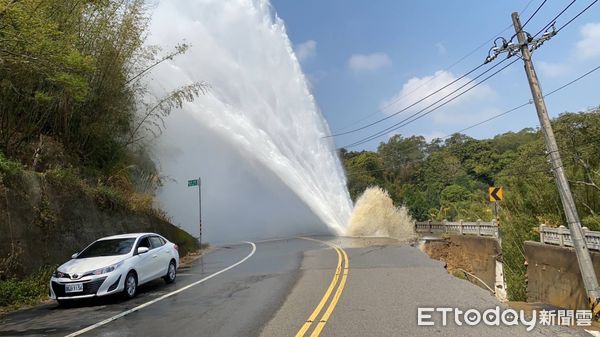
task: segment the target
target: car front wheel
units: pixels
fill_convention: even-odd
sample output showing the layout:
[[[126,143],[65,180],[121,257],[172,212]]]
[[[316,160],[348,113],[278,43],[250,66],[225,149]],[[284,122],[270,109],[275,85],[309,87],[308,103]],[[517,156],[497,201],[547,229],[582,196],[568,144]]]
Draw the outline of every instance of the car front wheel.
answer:
[[[176,277],[176,268],[174,260],[169,263],[169,265],[167,273],[163,278],[167,284],[174,282]]]
[[[135,297],[137,292],[137,278],[135,273],[131,271],[127,274],[126,280],[125,278],[124,293],[125,297],[130,299],[131,298]]]

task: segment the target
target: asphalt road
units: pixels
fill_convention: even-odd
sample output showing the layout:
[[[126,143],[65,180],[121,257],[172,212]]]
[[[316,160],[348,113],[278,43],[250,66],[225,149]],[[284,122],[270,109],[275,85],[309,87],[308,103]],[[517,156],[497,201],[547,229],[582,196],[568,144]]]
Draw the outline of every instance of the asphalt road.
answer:
[[[487,291],[448,274],[440,263],[430,259],[416,248],[389,239],[375,238],[330,238],[316,237],[312,240],[298,238],[222,246],[203,256],[190,267],[181,269],[175,283],[167,286],[160,280],[142,287],[137,298],[129,301],[113,298],[81,302],[69,308],[61,308],[52,303],[0,316],[0,336],[222,336],[231,337],[262,336],[446,336],[589,336],[585,331],[556,327],[539,327],[527,333],[524,326],[498,327],[455,325],[451,319],[445,327],[437,316],[435,326],[417,326],[417,307],[453,307],[484,310],[500,305]]]

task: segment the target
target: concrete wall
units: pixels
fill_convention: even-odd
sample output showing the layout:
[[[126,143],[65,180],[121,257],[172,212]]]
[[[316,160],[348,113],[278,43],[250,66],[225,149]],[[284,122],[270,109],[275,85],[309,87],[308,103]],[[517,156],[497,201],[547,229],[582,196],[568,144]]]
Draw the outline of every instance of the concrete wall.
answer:
[[[433,258],[446,262],[448,271],[452,273],[457,268],[461,268],[477,276],[493,289],[496,281],[496,259],[502,251],[497,239],[485,237],[463,235],[465,236],[450,236],[449,238],[439,241],[429,241],[422,249]]]
[[[528,264],[527,269],[528,284],[527,285],[527,298],[528,302],[541,302],[555,305],[561,307],[571,309],[588,309],[588,303],[575,252],[573,248],[546,245],[536,242],[526,241],[524,245],[526,260]],[[600,277],[600,253],[590,251],[597,277]]]
[[[20,276],[36,270],[42,266],[60,264],[90,243],[100,237],[129,232],[155,232],[163,235],[180,246],[180,254],[184,255],[189,250],[198,248],[197,240],[182,230],[148,212],[138,212],[127,209],[122,206],[102,204],[88,191],[80,187],[67,186],[48,179],[42,175],[33,173],[25,173],[0,180],[0,277]]]

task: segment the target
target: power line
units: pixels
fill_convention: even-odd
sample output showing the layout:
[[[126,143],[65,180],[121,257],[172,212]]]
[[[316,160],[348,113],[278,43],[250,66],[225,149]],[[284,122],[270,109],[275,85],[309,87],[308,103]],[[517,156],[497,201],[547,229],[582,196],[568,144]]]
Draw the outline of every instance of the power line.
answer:
[[[533,45],[528,52],[532,52],[536,49],[540,47],[543,43],[559,33],[563,29],[570,24],[595,4],[599,1],[595,0],[573,17],[566,23],[557,30],[555,28],[556,23],[556,19],[562,15],[576,0],[573,0],[567,7],[563,9],[560,13],[534,36],[532,38],[527,32],[527,43]],[[508,51],[509,55],[515,53],[516,49],[520,48],[520,45],[516,45],[511,43],[510,45],[506,45],[499,49],[494,51],[496,54],[500,52]],[[544,30],[542,37],[536,39],[535,37],[539,35]],[[551,31],[549,27],[552,27]]]
[[[473,81],[473,79],[466,84],[425,108],[395,124],[370,136],[364,138],[343,147],[349,148],[357,146],[378,138],[388,132],[393,131],[412,123],[449,103],[472,89],[483,82],[482,81],[458,95],[427,112],[419,116],[421,113],[455,93]],[[437,92],[435,92],[396,113],[381,120],[361,128],[339,134],[338,135],[346,134],[361,130],[390,118],[400,113],[430,97]],[[577,0],[573,0],[560,12],[541,30],[536,35],[538,35],[556,22],[556,20]],[[564,25],[560,27],[556,33],[568,25],[581,15],[599,0],[595,0]],[[527,21],[527,23],[536,15],[546,2],[545,0],[540,5]],[[491,118],[491,120],[518,109],[530,103],[528,102],[507,112]],[[488,121],[487,120],[467,128],[468,129],[483,124]],[[481,65],[461,77],[464,77],[481,67]],[[457,79],[439,90],[444,89],[459,80]],[[581,79],[590,73],[598,70],[593,68],[589,73],[582,75]],[[563,88],[559,88],[545,96],[550,95]],[[493,67],[478,76],[479,77],[491,70]],[[580,78],[573,80],[577,82]],[[509,66],[517,60],[507,65]],[[570,82],[564,86],[570,85]],[[490,79],[491,76],[484,80]],[[492,75],[493,76],[499,72],[497,72]],[[506,66],[499,71],[507,67]]]
[[[543,96],[547,97],[560,91],[578,81],[588,76],[594,72],[600,69],[600,66],[598,66],[569,82]],[[537,173],[545,172],[549,173],[552,171],[547,168],[546,169],[524,173],[502,173],[496,174],[490,177],[494,179],[505,176],[512,176],[516,174],[520,176]],[[464,129],[463,130],[476,126],[521,108],[532,103],[530,101],[492,117]],[[580,148],[583,146],[585,148],[591,145],[595,145],[596,143],[600,142],[600,138],[586,142],[577,144],[571,144],[572,146],[576,146]],[[360,174],[376,172],[388,170],[388,168],[381,168],[383,169],[370,170],[355,172],[347,174],[347,176],[352,176]],[[422,163],[424,159],[420,159],[404,163],[404,165],[409,165],[415,163]],[[538,154],[533,154],[536,156],[546,156],[549,154],[545,151]],[[525,167],[531,167],[531,164],[517,166],[516,168]],[[569,158],[574,159],[576,155],[569,155]],[[384,158],[388,156],[378,155],[382,158]],[[511,166],[514,170],[515,167]]]
[[[522,28],[524,28],[538,12],[545,4],[547,1],[548,0],[544,0],[538,7],[534,12],[526,21],[522,26]]]
[[[387,132],[394,131],[404,126],[408,125],[442,107],[472,89],[482,82],[479,82],[478,84],[461,93],[448,101],[419,116],[418,115],[427,109],[461,89],[462,87],[456,90],[452,93],[435,102],[435,103],[395,124],[377,133],[345,146],[343,147],[351,148],[365,143],[375,139],[381,136]],[[571,23],[595,4],[599,0],[594,0],[594,1],[572,18],[564,25],[560,27],[558,31],[553,34],[555,34],[562,29]],[[537,35],[551,25],[553,25],[556,21],[576,0],[574,0],[568,5],[536,35]],[[545,3],[545,0],[532,15],[532,18]],[[507,65],[509,66],[516,61],[516,60]],[[494,68],[489,68],[486,72],[490,70]],[[590,73],[595,71],[598,69],[594,69]],[[513,55],[510,52],[509,57]],[[496,71],[492,76],[498,73]],[[500,71],[507,67],[506,66],[500,70]],[[500,62],[500,63],[504,62],[506,59]],[[583,77],[587,76],[586,73]],[[414,118],[411,121],[410,118]],[[557,91],[561,89],[560,87]],[[569,84],[564,85],[568,86]],[[579,80],[577,79],[573,81]]]
[[[426,85],[432,82],[444,73],[443,72],[439,72],[426,81],[407,93],[399,96],[367,116],[358,120],[355,122],[345,127],[339,129],[331,135],[324,137],[327,138],[343,135],[355,132],[379,123],[382,121],[377,119],[377,121],[361,128],[355,129],[345,132],[339,132],[349,128],[376,115],[386,109],[392,106],[403,98],[410,96]],[[428,96],[421,99],[412,105],[397,112],[393,115],[401,114],[402,112],[438,92],[453,84],[457,81],[467,76],[481,67],[483,63],[452,82],[441,88],[433,92]],[[472,55],[491,42],[493,39],[486,41],[458,60],[443,70],[443,71],[447,71],[451,69],[467,58]],[[512,26],[507,26],[500,34],[507,30]],[[390,118],[390,115],[383,120]]]
[[[515,107],[501,113],[495,115],[489,118],[482,121],[469,126],[454,133],[454,134],[463,132],[491,121],[517,110],[534,103],[531,100],[527,102]]]
[[[538,12],[545,4],[547,1],[548,0],[544,0],[537,8],[534,12],[526,21],[523,25],[522,24],[521,30],[529,23]],[[518,33],[516,33],[510,38],[510,42],[511,41],[516,37]]]
[[[575,144],[571,144],[572,146],[576,146],[581,149],[582,148],[587,148],[593,145],[596,149],[596,144],[600,142],[600,137],[591,141]],[[382,169],[366,170],[356,172],[348,173],[345,175],[349,177],[353,176],[368,173],[380,172],[389,170],[389,168],[380,168]],[[507,172],[495,174],[490,178],[496,179],[496,178],[505,176],[522,175],[521,173],[510,173]],[[536,152],[531,154],[531,158],[544,157],[549,154],[545,151],[540,152]],[[516,166],[512,165],[509,167],[518,171],[522,168],[530,168],[533,166],[530,164],[525,164]],[[410,161],[402,164],[402,166],[407,166],[413,164],[422,163],[425,161],[422,159],[418,159],[416,160]],[[547,167],[539,170],[530,171],[527,173],[538,173],[545,172],[549,173],[553,171]],[[577,155],[568,155],[567,158],[573,159],[577,159]],[[534,165],[546,165],[549,163],[538,163]],[[386,156],[380,154],[379,157],[384,159]]]
[[[443,137],[437,139],[446,139],[451,137],[455,134],[460,133],[491,121],[534,103],[530,100],[505,111],[492,116],[486,119],[476,123],[468,126],[458,131],[453,132]],[[566,83],[544,95],[544,98],[548,97],[568,87],[590,75],[600,69],[600,65]],[[407,151],[414,150],[419,148],[419,146],[416,147],[408,148]],[[383,158],[385,158],[388,156],[383,155],[379,155]]]
[[[440,76],[443,73],[437,73],[428,80],[407,93],[399,96],[368,115],[352,123],[333,132],[333,134],[323,138],[328,138],[346,134],[341,132],[366,120],[374,116],[398,102],[403,98],[411,96],[414,93]],[[500,35],[512,28],[512,24],[507,26],[501,31],[466,54],[450,65],[443,69],[443,71],[448,71],[490,43],[495,40],[496,36]],[[529,0],[520,12],[522,13],[526,11],[534,0]],[[547,0],[544,0],[542,4],[536,10],[528,20],[528,21],[532,19]],[[453,82],[453,83],[462,78],[463,78],[469,74],[465,74]],[[349,133],[357,131],[361,129],[356,129],[347,132]],[[444,89],[445,87],[437,90],[439,91]]]
[[[556,142],[544,102],[544,97],[539,86],[530,55],[530,44],[532,51],[557,33],[552,22],[552,32],[546,31],[540,39],[534,39],[523,31],[519,18],[518,13],[512,13],[513,24],[518,35],[518,46],[517,50],[504,43],[503,49],[509,52],[509,57],[517,53],[519,48],[525,64],[525,68],[538,114],[544,133],[545,142],[551,159],[551,165],[569,226],[585,286],[594,314],[600,309],[600,288],[593,270],[592,262],[586,248],[576,207],[572,196]],[[566,24],[569,24],[589,8],[595,2]],[[499,48],[493,48],[496,53]],[[486,63],[491,58],[487,56]],[[412,122],[419,118],[415,118]]]
[[[370,136],[361,139],[351,144],[343,146],[349,148],[354,147],[365,143],[375,139],[389,132],[397,130],[400,128],[412,123],[417,120],[435,111],[465,94],[505,69],[516,62],[519,59],[516,59],[472,86],[438,106],[431,109],[432,110],[426,111],[426,110],[446,99],[489,71],[490,71],[501,64],[508,59],[505,59],[467,83],[463,85],[449,94],[439,99],[435,102],[411,115],[399,122],[394,124],[393,125]]]
[[[508,42],[504,37],[499,37],[494,40],[494,45],[490,50],[486,58],[484,63],[488,63],[494,60],[501,53],[507,52],[509,56],[518,55],[521,48],[521,43],[512,43],[513,39],[521,33],[524,33],[526,44],[531,44],[532,46],[529,51],[530,53],[541,46],[541,45],[559,33],[555,28],[556,20],[570,8],[577,0],[572,0],[571,2],[541,29],[533,36],[523,30],[524,25],[520,26],[512,36]],[[574,17],[566,24],[561,27],[561,29],[573,21],[599,0],[595,0],[595,1]],[[534,14],[535,15],[537,11],[545,4],[545,0]],[[501,45],[496,44],[498,40],[502,41]],[[536,37],[543,32],[545,33],[539,38]],[[531,17],[525,22],[528,23]],[[552,30],[548,31],[551,26]]]
[[[414,113],[400,121],[382,130],[348,145],[344,146],[350,148],[360,145],[377,138],[385,134],[390,131],[393,131],[411,122],[410,119],[421,114],[448,98],[490,71],[504,62],[507,59],[505,59],[471,80],[454,90],[450,93],[442,97],[431,104]],[[475,84],[463,92],[429,111],[424,115],[431,113],[461,96],[487,80],[499,72],[498,70],[496,72],[479,82]],[[506,66],[499,70],[501,71],[506,68]],[[516,60],[510,63],[513,64]]]
[[[437,90],[411,104],[392,114],[364,126],[348,131],[330,135],[323,137],[324,138],[328,138],[335,137],[352,133],[365,129],[380,123],[393,117],[411,108],[445,89],[461,80],[479,69],[486,64],[481,64],[468,72],[456,79]]]
[[[495,115],[482,121],[478,122],[458,131],[454,132],[453,134],[460,133],[481,125],[498,118],[529,105],[533,104],[533,100],[529,100],[529,101],[521,104],[510,109]],[[570,81],[559,87],[544,95],[544,97],[550,96],[562,90],[571,85],[588,76],[594,72],[600,69],[600,66],[598,66],[578,77]],[[453,135],[451,134],[440,139],[450,138]]]
[[[442,137],[435,138],[442,140],[449,138],[456,134],[459,134],[463,132],[481,125],[513,112],[526,106],[533,104],[533,100],[529,100],[529,101],[500,113],[494,115],[486,119],[466,127],[460,130],[451,133]],[[410,150],[417,149],[417,147],[407,149]],[[385,158],[384,154],[381,156]],[[574,82],[576,81],[571,81]],[[554,90],[557,91],[559,90]]]
[[[429,114],[451,102],[479,85],[497,74],[505,69],[517,61],[518,60],[514,60],[491,75],[487,77],[483,80],[477,83],[473,86],[462,92],[456,96],[447,101],[431,110],[413,119],[406,122],[391,130],[389,131],[394,131],[399,129],[400,128],[410,124],[419,119]]]
[[[573,80],[561,86],[545,95],[543,96],[545,97],[549,96],[565,88],[582,79],[586,77],[596,71],[600,69],[600,66],[598,66],[580,76]]]
[[[522,14],[528,9],[531,4],[532,4],[533,0],[529,0],[525,7],[519,12]],[[510,25],[507,29],[512,28]]]
[[[591,3],[585,8],[581,11],[574,17],[571,19],[557,30],[557,33],[574,21],[576,19],[585,12],[599,0],[596,0]]]
[[[540,34],[545,31],[551,26],[556,23],[556,20],[573,5],[576,1],[577,0],[573,0],[560,12],[547,24],[539,31],[533,36],[536,37]]]

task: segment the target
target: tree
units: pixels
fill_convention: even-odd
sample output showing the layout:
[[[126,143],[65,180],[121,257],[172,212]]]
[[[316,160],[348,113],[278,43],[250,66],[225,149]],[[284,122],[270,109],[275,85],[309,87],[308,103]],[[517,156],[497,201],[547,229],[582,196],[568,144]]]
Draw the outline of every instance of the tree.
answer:
[[[383,160],[386,171],[391,174],[400,178],[402,182],[406,182],[411,175],[414,167],[415,169],[426,156],[426,149],[427,143],[423,136],[412,136],[408,138],[404,138],[400,135],[394,135],[389,139],[387,143],[381,143],[378,148],[377,152]]]
[[[132,174],[136,168],[152,166],[136,164],[136,159],[144,157],[145,144],[162,131],[164,117],[207,91],[207,83],[192,83],[157,98],[150,94],[144,79],[156,66],[186,52],[190,45],[180,43],[171,51],[163,53],[159,47],[146,45],[149,12],[145,0],[64,1],[60,0],[0,0],[0,151],[30,166],[43,147],[43,139],[60,142],[73,164],[84,167],[87,174],[100,176],[104,178]]]
[[[384,185],[383,172],[383,163],[380,157],[375,153],[365,151],[360,153],[349,153],[345,156],[349,159],[344,159],[348,180],[348,186],[350,195],[353,200],[357,199],[367,187],[374,186],[378,186],[382,187]]]
[[[461,219],[474,221],[480,218],[489,221],[492,216],[490,204],[485,198],[488,185],[503,186],[505,191],[505,200],[501,203],[502,247],[510,300],[526,300],[526,273],[523,241],[539,239],[537,231],[541,223],[553,226],[564,225],[563,207],[549,165],[541,132],[537,129],[526,128],[518,132],[508,132],[489,139],[480,140],[457,133],[445,141],[436,138],[428,144],[420,137],[405,138],[395,135],[379,146],[377,152],[360,152],[346,153],[344,162],[347,168],[357,166],[360,161],[371,162],[369,171],[358,177],[349,176],[349,186],[352,191],[360,190],[369,184],[379,184],[390,191],[390,195],[396,204],[405,204],[417,220],[442,219],[457,220]],[[583,112],[562,114],[552,121],[565,168],[582,222],[590,228],[600,230],[600,130],[600,112],[597,108]],[[374,174],[383,171],[383,176]]]

